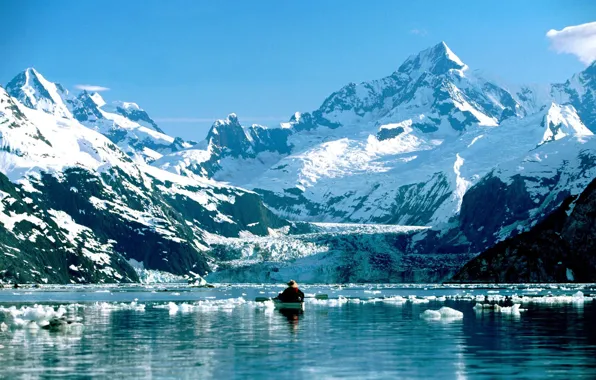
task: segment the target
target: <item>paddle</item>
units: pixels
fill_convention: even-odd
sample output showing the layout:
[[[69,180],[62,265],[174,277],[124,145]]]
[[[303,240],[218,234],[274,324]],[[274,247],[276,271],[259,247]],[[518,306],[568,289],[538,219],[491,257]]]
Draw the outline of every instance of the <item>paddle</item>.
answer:
[[[325,300],[329,299],[328,295],[326,294],[316,294],[314,297],[310,296],[304,297],[307,298],[314,298],[318,300]],[[256,297],[255,300],[255,302],[264,302],[268,301],[272,299],[271,297]]]

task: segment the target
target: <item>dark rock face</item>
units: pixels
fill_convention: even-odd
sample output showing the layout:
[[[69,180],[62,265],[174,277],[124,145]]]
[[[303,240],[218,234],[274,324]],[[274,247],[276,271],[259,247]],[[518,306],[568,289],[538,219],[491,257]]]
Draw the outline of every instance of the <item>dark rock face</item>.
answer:
[[[187,169],[200,176],[206,176],[210,178],[221,169],[220,160],[227,157],[246,159],[256,158],[260,152],[272,152],[280,154],[290,154],[292,147],[288,142],[288,138],[291,134],[290,129],[281,129],[277,128],[271,129],[258,125],[243,128],[235,114],[230,114],[226,120],[220,120],[215,122],[210,129],[205,141],[211,152],[211,157],[206,161],[196,164],[189,165]]]
[[[479,255],[467,264],[453,277],[453,281],[466,282],[596,282],[596,179],[590,184],[577,199],[569,196],[559,208],[530,230],[501,242]]]
[[[43,172],[38,180],[30,182],[36,191],[26,192],[0,173],[0,212],[17,220],[13,228],[0,224],[0,280],[13,282],[86,283],[139,281],[136,273],[126,260],[133,259],[142,263],[146,269],[153,269],[183,275],[191,271],[202,274],[209,270],[206,254],[198,248],[199,243],[206,246],[201,231],[222,236],[237,237],[241,231],[248,231],[256,235],[266,235],[269,228],[278,228],[289,224],[266,209],[257,195],[229,187],[214,188],[186,187],[189,194],[203,193],[207,197],[226,199],[218,201],[217,208],[204,206],[190,198],[169,190],[174,184],[153,179],[150,187],[140,178],[129,175],[117,168],[98,174],[78,168],[64,170],[58,177]],[[59,224],[56,219],[56,214],[72,220],[73,226]]]
[[[92,230],[85,231],[79,235],[77,239],[68,239],[69,231],[58,225],[45,208],[39,208],[44,203],[35,198],[35,194],[25,193],[19,186],[14,184],[0,172],[0,195],[1,193],[0,206],[6,215],[25,216],[10,228],[0,223],[0,280],[15,283],[90,283],[133,282],[138,281],[137,274],[120,253],[105,249],[96,243],[101,240]],[[92,259],[93,254],[104,255],[103,265]],[[69,199],[74,205],[76,199]]]
[[[283,129],[270,129],[257,125],[253,125],[245,130],[241,125],[236,115],[232,114],[224,121],[217,121],[211,128],[206,139],[211,146],[218,152],[219,159],[227,156],[245,158],[253,158],[259,153],[263,151],[270,151],[285,154],[290,153],[291,147],[286,143],[291,131]]]
[[[504,226],[514,222],[529,219],[528,211],[536,206],[527,191],[523,178],[518,175],[514,177],[512,183],[508,185],[498,178],[490,175],[468,191],[464,196],[459,217],[462,232],[470,242],[479,247],[485,247],[494,244],[494,233]]]
[[[394,138],[398,136],[405,131],[403,127],[398,127],[396,128],[390,128],[392,129],[384,128],[380,129],[377,133],[377,140],[382,141]]]
[[[71,111],[75,119],[81,122],[89,122],[98,120],[103,118],[103,116],[95,103],[87,91],[84,91],[74,99],[69,102],[71,106]]]

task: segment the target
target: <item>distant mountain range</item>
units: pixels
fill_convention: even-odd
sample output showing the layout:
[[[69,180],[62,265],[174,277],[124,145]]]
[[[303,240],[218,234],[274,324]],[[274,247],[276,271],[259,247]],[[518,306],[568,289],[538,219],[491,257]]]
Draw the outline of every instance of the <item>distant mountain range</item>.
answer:
[[[135,103],[104,101],[99,94],[84,91],[74,96],[30,67],[0,89],[0,277],[6,281],[59,282],[138,281],[133,265],[184,275],[213,273],[210,278],[225,281],[279,281],[288,276],[304,281],[443,281],[457,272],[471,257],[543,222],[566,198],[579,195],[596,176],[596,63],[563,83],[544,86],[504,86],[467,67],[443,42],[408,58],[393,74],[378,80],[348,85],[330,95],[316,111],[295,114],[279,126],[243,125],[235,114],[214,123],[205,139],[197,143],[169,136]],[[392,225],[426,226],[395,230]]]

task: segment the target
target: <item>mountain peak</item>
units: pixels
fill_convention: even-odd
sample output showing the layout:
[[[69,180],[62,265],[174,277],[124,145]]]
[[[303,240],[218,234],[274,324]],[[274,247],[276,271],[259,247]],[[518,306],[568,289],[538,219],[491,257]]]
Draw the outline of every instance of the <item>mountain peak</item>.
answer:
[[[451,70],[464,70],[468,68],[462,60],[449,48],[445,42],[441,41],[441,42],[432,47],[429,48],[422,51],[416,55],[411,56],[399,67],[398,72],[409,74],[421,74],[424,72],[429,72],[436,75],[440,75],[448,73]]]
[[[235,113],[231,113],[225,118],[227,119],[222,119],[216,120],[213,126],[215,127],[225,125],[236,125],[240,126],[240,124],[237,116]]]
[[[545,106],[543,119],[541,125],[544,130],[544,134],[540,144],[560,139],[567,136],[589,136],[593,134],[584,124],[579,117],[575,108],[571,105],[562,105],[552,102],[549,106]]]
[[[39,110],[62,117],[69,117],[71,116],[64,102],[68,97],[68,91],[58,84],[49,81],[31,66],[13,78],[6,86],[6,90],[10,95],[18,100],[27,107]]]
[[[22,72],[27,75],[32,75],[41,76],[43,78],[39,72],[33,67],[28,67]]]

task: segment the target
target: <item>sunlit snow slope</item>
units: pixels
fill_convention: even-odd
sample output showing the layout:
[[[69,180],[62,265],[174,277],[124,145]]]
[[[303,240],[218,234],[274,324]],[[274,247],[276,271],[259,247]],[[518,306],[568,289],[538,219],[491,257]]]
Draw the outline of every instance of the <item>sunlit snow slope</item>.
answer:
[[[524,86],[509,88],[472,70],[442,42],[409,58],[390,76],[374,81],[348,85],[330,95],[317,110],[311,113],[295,113],[288,122],[272,128],[256,125],[245,127],[234,114],[214,124],[205,141],[191,148],[167,155],[152,164],[160,168],[191,177],[207,177],[252,189],[261,194],[266,204],[279,215],[292,220],[327,222],[373,223],[429,226],[442,230],[450,229],[462,219],[482,230],[473,233],[466,230],[467,237],[484,248],[519,228],[524,228],[556,207],[566,194],[580,192],[594,175],[594,154],[593,121],[595,64],[565,83],[539,88]],[[472,194],[499,193],[506,192],[498,199],[491,199],[490,207],[499,208],[493,224],[470,220],[470,208],[477,210],[487,205]],[[521,195],[517,198],[507,196],[507,191],[513,194],[512,185]],[[466,193],[474,189],[466,204]]]

